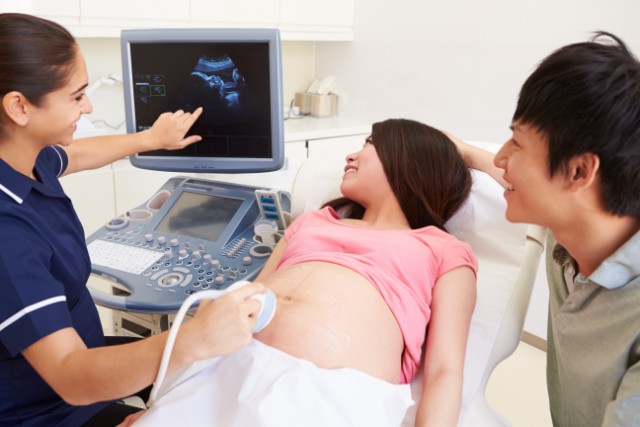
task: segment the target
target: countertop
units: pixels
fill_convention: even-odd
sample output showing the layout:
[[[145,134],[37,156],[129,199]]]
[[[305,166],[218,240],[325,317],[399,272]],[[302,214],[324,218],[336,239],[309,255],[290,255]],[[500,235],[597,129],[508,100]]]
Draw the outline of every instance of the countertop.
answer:
[[[367,134],[371,132],[371,122],[364,119],[347,118],[338,116],[334,117],[318,118],[307,116],[302,118],[291,119],[285,120],[284,125],[285,134],[284,138],[286,142],[302,141],[306,140],[332,138],[352,135]],[[74,137],[78,138],[111,134],[120,134],[125,133],[123,129],[113,129],[102,127],[92,127],[88,120],[80,123]]]
[[[363,119],[356,119],[337,116],[336,117],[316,118],[307,116],[302,118],[285,120],[284,124],[285,134],[285,143],[289,142],[314,139],[334,138],[337,137],[362,134],[367,134],[371,132],[371,123]]]

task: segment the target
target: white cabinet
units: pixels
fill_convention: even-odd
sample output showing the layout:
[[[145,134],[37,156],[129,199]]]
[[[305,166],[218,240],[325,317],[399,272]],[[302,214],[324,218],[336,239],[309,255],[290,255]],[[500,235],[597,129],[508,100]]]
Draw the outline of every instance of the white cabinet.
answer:
[[[91,234],[115,217],[139,206],[151,198],[156,191],[171,178],[180,175],[280,190],[291,191],[295,177],[300,166],[307,157],[319,157],[343,166],[347,155],[361,149],[371,128],[367,122],[336,117],[323,119],[306,118],[285,123],[285,137],[284,152],[286,160],[282,169],[271,172],[251,174],[198,174],[156,171],[137,168],[131,165],[128,159],[119,160],[108,166],[94,170],[81,172],[61,178],[61,183],[74,204],[87,235]]]
[[[132,209],[141,205],[153,196],[153,194],[167,181],[174,176],[183,175],[187,175],[174,172],[165,172],[141,169],[135,167],[131,165],[128,159],[123,159],[113,163],[113,184],[115,195],[114,204],[114,208],[116,215],[121,215]]]
[[[0,13],[12,12],[32,14],[54,21],[66,26],[75,26],[79,25],[80,19],[80,5],[79,0],[56,0],[55,2],[50,0],[0,0]]]
[[[324,0],[320,2],[316,0],[280,0],[280,20],[281,24],[294,25],[327,26],[348,26],[353,24],[354,18],[354,0]]]
[[[291,191],[296,174],[302,163],[308,157],[318,157],[340,165],[344,164],[347,154],[360,150],[371,128],[369,125],[338,118],[328,119],[313,119],[309,118],[286,124],[284,152],[286,158],[285,165],[279,171],[251,174],[198,174],[156,171],[136,168],[126,159],[119,160],[108,166],[91,171],[85,171],[63,177],[60,181],[73,203],[88,236],[115,217],[141,205],[152,197],[155,192],[172,177],[180,175],[246,185],[287,191]]]
[[[233,1],[221,0],[191,0],[190,20],[192,27],[203,26],[207,27],[214,26],[235,26],[239,25],[250,26],[260,25],[262,27],[267,27],[272,28],[278,25],[279,0],[237,0]]]
[[[63,25],[70,26],[79,25],[80,21],[80,4],[78,0],[56,0],[55,2],[48,0],[31,0],[32,11],[29,12],[57,22]]]
[[[79,172],[62,178],[61,182],[65,191],[71,199],[85,230],[86,235],[91,234],[113,218],[141,205],[149,199],[170,178],[180,175],[287,191],[291,191],[296,174],[303,161],[309,156],[319,156],[329,162],[344,163],[346,155],[359,150],[364,142],[366,134],[338,137],[290,141],[285,144],[285,153],[286,159],[284,167],[279,171],[253,174],[196,174],[173,172],[165,172],[141,169],[132,166],[128,159],[119,160],[110,165],[96,170]]]
[[[184,176],[265,188],[290,191],[297,171],[307,155],[307,151],[305,141],[285,143],[285,151],[286,161],[284,167],[277,171],[261,173],[229,174],[199,174],[172,172],[164,172],[141,169],[132,166],[127,158],[113,163],[113,184],[115,195],[115,203],[114,210],[116,215],[120,215],[142,204],[147,200],[169,179],[176,176]]]
[[[111,0],[107,1],[85,0],[80,0],[80,22],[82,26],[97,26],[118,27],[122,28],[131,27],[176,27],[188,25],[189,17],[190,2],[170,0]]]
[[[290,191],[292,187],[295,176],[299,167],[307,156],[307,151],[305,141],[298,141],[296,142],[287,142],[285,145],[285,163],[281,169],[273,172],[238,174],[200,174],[202,178],[251,186]]]
[[[59,180],[65,192],[72,202],[87,235],[92,233],[115,216],[113,175],[111,166],[105,166],[105,167],[94,170],[80,172],[66,176]]]
[[[339,162],[346,164],[346,156],[357,151],[361,150],[365,142],[367,134],[358,134],[348,136],[322,139],[312,140],[308,140],[308,157],[320,157],[329,161]]]
[[[190,0],[186,1],[164,0],[111,0],[106,2],[95,0],[0,0],[0,8],[4,11],[18,11],[30,13],[50,19],[65,25],[77,37],[119,37],[121,29],[128,28],[225,27],[253,27],[280,28],[282,40],[336,41],[353,39],[354,12],[354,0],[325,0],[321,2],[308,0],[237,0],[233,1],[213,0]]]
[[[324,38],[329,39],[333,37],[337,40],[345,39],[349,41],[352,37],[355,7],[354,0],[324,0],[320,2],[316,0],[280,0],[280,28],[283,34],[289,34],[297,39],[306,39],[313,40],[318,33],[324,34]]]

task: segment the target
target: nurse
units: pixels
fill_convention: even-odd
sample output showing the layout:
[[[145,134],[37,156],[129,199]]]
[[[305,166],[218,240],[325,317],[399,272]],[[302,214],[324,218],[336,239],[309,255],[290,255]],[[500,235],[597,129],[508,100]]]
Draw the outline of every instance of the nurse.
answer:
[[[85,94],[88,80],[84,59],[73,37],[60,25],[36,17],[20,14],[0,14],[0,250],[0,425],[45,426],[115,425],[137,409],[113,401],[134,394],[151,384],[158,369],[167,334],[162,334],[123,345],[106,346],[97,310],[85,285],[90,273],[90,262],[81,225],[71,203],[62,190],[58,178],[74,172],[101,167],[127,155],[153,149],[178,149],[201,139],[197,136],[184,136],[203,111],[163,113],[150,129],[136,134],[90,138],[71,142],[80,116],[92,112],[92,106]],[[249,343],[260,303],[248,298],[265,289],[259,285],[249,285],[214,302],[203,303],[192,321],[185,324],[177,340],[170,368],[174,370],[195,360],[227,354]]]

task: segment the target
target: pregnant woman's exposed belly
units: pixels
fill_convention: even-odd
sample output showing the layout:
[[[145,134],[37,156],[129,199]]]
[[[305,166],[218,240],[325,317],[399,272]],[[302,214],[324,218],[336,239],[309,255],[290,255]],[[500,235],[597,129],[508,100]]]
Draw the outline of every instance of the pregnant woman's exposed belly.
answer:
[[[256,335],[256,339],[297,357],[306,359],[323,368],[333,368],[348,367],[360,370],[389,382],[398,383],[400,379],[402,353],[404,344],[400,329],[392,313],[375,287],[359,274],[339,265],[322,262],[311,262],[290,266],[272,273],[263,282],[276,294],[278,301],[276,314],[269,326]]]

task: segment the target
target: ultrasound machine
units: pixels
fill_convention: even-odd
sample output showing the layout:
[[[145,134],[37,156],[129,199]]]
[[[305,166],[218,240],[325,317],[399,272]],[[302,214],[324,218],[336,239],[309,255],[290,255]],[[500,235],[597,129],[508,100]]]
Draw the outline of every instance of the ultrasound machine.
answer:
[[[115,332],[119,335],[147,336],[168,329],[172,317],[186,298],[195,293],[213,289],[223,290],[240,281],[253,280],[262,268],[288,221],[291,202],[288,192],[208,180],[194,173],[255,173],[279,170],[283,165],[284,151],[281,57],[279,32],[274,29],[163,29],[159,30],[124,30],[121,39],[127,133],[148,129],[162,112],[179,110],[192,111],[201,106],[205,109],[189,133],[202,136],[202,140],[183,149],[174,151],[160,150],[139,153],[129,159],[134,166],[146,169],[190,173],[170,178],[160,189],[151,189],[149,199],[111,220],[87,238],[93,274],[109,280],[111,291],[89,287],[96,304],[114,309]]]

